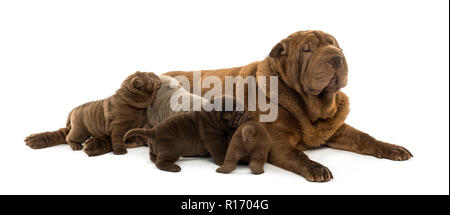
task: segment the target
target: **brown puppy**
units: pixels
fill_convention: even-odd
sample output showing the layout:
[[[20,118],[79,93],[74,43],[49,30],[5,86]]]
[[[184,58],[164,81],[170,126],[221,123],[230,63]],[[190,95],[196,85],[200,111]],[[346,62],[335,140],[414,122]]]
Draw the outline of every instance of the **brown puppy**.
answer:
[[[229,173],[236,169],[238,162],[241,161],[249,162],[249,166],[253,174],[262,174],[264,171],[263,167],[267,159],[270,143],[270,138],[265,128],[259,122],[253,121],[248,122],[244,123],[237,129],[232,138],[229,144],[226,155],[223,165],[216,170],[217,172],[222,173]]]
[[[221,80],[223,88],[225,88],[225,76],[240,76],[244,78],[251,76],[263,76],[267,79],[271,76],[278,76],[278,116],[275,122],[263,122],[264,127],[268,130],[272,141],[268,162],[277,166],[304,176],[307,180],[318,182],[328,181],[332,179],[332,173],[324,166],[311,160],[302,151],[313,148],[324,146],[395,160],[409,160],[413,155],[403,147],[379,141],[367,134],[348,125],[344,122],[349,110],[349,102],[347,96],[339,90],[347,84],[347,75],[348,71],[346,59],[336,39],[331,35],[321,31],[299,31],[287,37],[274,46],[268,57],[261,61],[252,63],[245,66],[218,70],[202,70],[198,82],[194,83],[193,72],[175,71],[164,74],[175,77],[184,76],[189,79],[192,93],[193,86],[209,76],[217,76]],[[258,109],[252,112],[254,119],[258,120],[260,115],[264,113]],[[203,95],[211,89],[203,87],[201,95]]]
[[[148,138],[149,142],[150,158],[158,168],[165,171],[177,172],[182,169],[174,163],[182,156],[202,156],[210,154],[217,165],[221,165],[225,157],[227,147],[225,141],[230,133],[241,124],[251,119],[250,113],[242,111],[226,111],[221,111],[194,111],[174,116],[157,124],[152,129],[133,129],[127,132],[123,139],[126,141],[132,137],[139,136]],[[218,99],[226,100],[227,96]],[[236,102],[232,99],[235,107]],[[222,103],[225,108],[225,101]]]
[[[115,94],[106,99],[90,102],[82,105],[72,110],[69,115],[67,122],[66,128],[63,133],[67,142],[73,150],[80,150],[83,148],[82,143],[92,136],[110,136],[114,154],[125,154],[127,151],[123,142],[123,136],[129,129],[147,126],[146,109],[153,101],[157,90],[160,86],[160,80],[158,76],[153,73],[137,72],[127,77]],[[29,145],[36,146],[33,141],[35,137],[40,135],[32,135],[24,141]],[[49,137],[56,136],[50,139],[57,140],[62,139],[55,133],[49,132]],[[38,142],[44,143],[46,142],[37,139]]]

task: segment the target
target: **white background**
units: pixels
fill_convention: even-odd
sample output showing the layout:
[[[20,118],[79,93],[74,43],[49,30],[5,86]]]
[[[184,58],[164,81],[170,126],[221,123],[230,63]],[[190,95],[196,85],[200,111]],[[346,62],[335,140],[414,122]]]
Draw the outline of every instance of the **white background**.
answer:
[[[0,1],[0,58],[1,90],[0,122],[2,137],[0,152],[0,194],[449,194],[449,20],[448,1],[270,1],[162,1],[158,4],[147,1],[7,1]],[[118,156],[112,154],[91,158],[79,151],[75,152],[65,145],[38,150],[29,149],[22,140],[29,134],[57,129],[64,126],[68,112],[77,105],[109,96],[117,89],[124,78],[137,70],[152,71],[158,74],[173,70],[190,70],[224,68],[243,65],[265,58],[277,42],[295,31],[310,29],[320,29],[335,36],[344,50],[349,66],[349,85],[343,90],[351,98],[351,111],[347,122],[381,140],[404,146],[414,154],[413,160],[402,162],[385,160],[332,149],[320,149],[306,152],[311,158],[330,168],[335,179],[327,183],[312,183],[297,175],[268,164],[264,175],[254,176],[245,165],[229,175],[215,173],[216,166],[208,159],[192,158],[179,161],[182,173],[170,173],[159,171],[149,160],[147,148],[130,149],[128,155]]]

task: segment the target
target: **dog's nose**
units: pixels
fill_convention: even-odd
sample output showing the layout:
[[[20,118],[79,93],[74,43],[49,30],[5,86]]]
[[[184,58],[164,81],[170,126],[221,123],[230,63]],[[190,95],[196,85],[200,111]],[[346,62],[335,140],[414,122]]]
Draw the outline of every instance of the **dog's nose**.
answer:
[[[332,64],[334,68],[337,69],[340,67],[341,67],[341,66],[343,62],[343,57],[339,56],[335,56],[331,58],[330,62],[331,66]]]

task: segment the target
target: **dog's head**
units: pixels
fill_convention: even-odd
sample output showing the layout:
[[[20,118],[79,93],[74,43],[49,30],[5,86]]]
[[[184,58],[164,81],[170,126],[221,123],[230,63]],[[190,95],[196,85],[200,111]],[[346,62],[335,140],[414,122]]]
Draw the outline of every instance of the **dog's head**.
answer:
[[[170,76],[164,75],[160,75],[159,77],[161,81],[161,86],[158,91],[161,91],[161,93],[167,93],[165,92],[175,91],[182,88],[182,86],[180,82],[176,79]]]
[[[138,71],[127,77],[127,78],[122,84],[120,92],[131,101],[135,101],[137,103],[147,103],[144,105],[149,105],[154,99],[155,95],[157,91],[161,85],[161,81],[159,77],[155,74],[151,72],[142,72]]]
[[[251,113],[247,111],[243,110],[244,111],[237,110],[238,106],[243,107],[244,106],[233,97],[225,95],[226,96],[221,96],[217,98],[212,98],[210,102],[215,106],[215,110],[221,110],[219,111],[215,111],[216,118],[223,128],[235,128],[239,127],[243,123],[249,121],[253,119]],[[230,109],[227,109],[227,104],[229,105],[228,108]]]
[[[335,93],[347,85],[347,77],[348,71],[346,59],[336,39],[332,36],[326,33],[319,31],[300,31],[291,35],[274,46],[269,55],[272,67],[280,74],[282,80],[291,88],[302,94],[317,96],[326,93]]]

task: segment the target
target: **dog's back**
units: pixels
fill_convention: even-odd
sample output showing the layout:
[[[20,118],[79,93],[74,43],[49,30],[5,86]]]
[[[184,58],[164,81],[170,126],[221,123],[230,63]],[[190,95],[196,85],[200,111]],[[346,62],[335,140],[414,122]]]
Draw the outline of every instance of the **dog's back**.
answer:
[[[149,124],[152,128],[157,124],[171,117],[176,115],[185,113],[193,110],[194,103],[198,103],[202,104],[207,100],[200,96],[192,94],[185,90],[181,85],[176,79],[166,75],[160,75],[161,83],[161,87],[157,92],[156,97],[153,103],[147,110],[147,115]],[[178,101],[178,97],[179,98],[184,96],[189,98],[189,103],[185,102]]]

